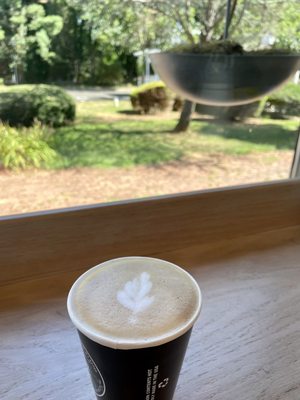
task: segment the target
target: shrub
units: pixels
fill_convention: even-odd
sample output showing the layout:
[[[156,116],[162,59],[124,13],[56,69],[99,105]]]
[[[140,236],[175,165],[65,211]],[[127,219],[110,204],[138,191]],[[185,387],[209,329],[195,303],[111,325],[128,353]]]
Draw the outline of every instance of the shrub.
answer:
[[[203,115],[210,115],[215,117],[215,118],[227,121],[242,121],[250,117],[259,116],[260,108],[260,102],[256,102],[237,106],[211,106],[199,104],[196,105],[196,112]]]
[[[56,86],[42,85],[19,85],[10,87],[4,86],[0,88],[0,120],[12,126],[29,126],[33,125],[34,121],[38,121],[43,124],[56,127],[64,125],[75,119],[75,102],[64,90]]]
[[[136,110],[147,114],[154,111],[163,111],[167,109],[169,105],[170,99],[170,93],[163,82],[157,81],[159,82],[152,82],[144,84],[138,87],[132,91],[130,97],[132,106]]]
[[[263,113],[263,115],[267,115],[274,118],[283,118],[287,116],[300,116],[300,85],[292,83],[288,83],[280,89],[271,94],[267,99]]]
[[[212,106],[201,104],[196,104],[195,110],[198,114],[203,115],[209,115],[221,120],[230,121],[242,121],[250,117],[260,117],[263,110],[267,98],[263,98],[262,100],[248,104],[237,106]],[[173,111],[179,111],[182,109],[184,101],[177,95],[174,100],[173,107]]]
[[[47,134],[45,130],[39,123],[30,128],[25,128],[18,130],[0,123],[0,166],[9,169],[14,169],[32,167],[40,167],[45,163],[51,162],[56,156],[56,152],[51,148],[49,146],[46,140]]]

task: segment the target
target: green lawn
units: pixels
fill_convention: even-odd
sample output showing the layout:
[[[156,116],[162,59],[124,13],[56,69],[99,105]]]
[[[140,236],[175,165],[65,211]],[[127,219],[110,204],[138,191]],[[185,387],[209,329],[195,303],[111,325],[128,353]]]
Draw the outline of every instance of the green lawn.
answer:
[[[294,148],[296,137],[296,132],[299,122],[295,120],[260,120],[258,124],[234,124],[196,120],[192,122],[189,132],[181,134],[171,133],[179,114],[156,115],[151,118],[137,115],[133,117],[129,103],[124,101],[120,102],[120,106],[117,110],[112,102],[106,101],[77,103],[77,120],[74,125],[56,129],[49,139],[50,144],[60,156],[47,167],[55,168],[93,166],[98,167],[112,167],[116,166],[127,167],[141,164],[148,165],[153,165],[175,160],[197,156],[197,154],[210,153],[240,155],[258,152],[267,152],[275,150],[290,150]]]

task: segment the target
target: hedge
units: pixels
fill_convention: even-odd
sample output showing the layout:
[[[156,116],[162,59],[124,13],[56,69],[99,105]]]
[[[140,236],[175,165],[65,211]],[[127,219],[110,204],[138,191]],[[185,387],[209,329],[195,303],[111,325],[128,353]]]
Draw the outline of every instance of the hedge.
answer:
[[[159,81],[144,84],[134,89],[131,93],[130,97],[131,103],[134,109],[140,112],[147,114],[154,111],[163,111],[168,108],[171,96],[170,97],[170,92],[166,87],[164,83]]]
[[[12,126],[31,126],[36,120],[43,124],[56,127],[65,125],[74,120],[75,116],[75,103],[71,96],[67,94],[64,90],[56,86],[44,85],[19,85],[15,86],[0,86],[0,120]]]
[[[196,112],[203,115],[209,115],[213,116],[217,119],[228,121],[242,121],[250,117],[259,116],[260,103],[259,101],[248,104],[236,106],[213,106],[198,104],[196,106]]]
[[[289,83],[284,86],[278,90],[274,92],[268,97],[263,113],[263,115],[267,115],[274,118],[283,118],[289,116],[300,116],[300,85],[293,83]]]
[[[196,112],[203,115],[211,115],[218,119],[233,121],[242,121],[250,117],[268,116],[272,118],[285,118],[291,116],[300,116],[300,84],[289,83],[278,90],[263,98],[259,101],[244,105],[227,107],[223,106],[211,106],[199,104],[196,105]]]

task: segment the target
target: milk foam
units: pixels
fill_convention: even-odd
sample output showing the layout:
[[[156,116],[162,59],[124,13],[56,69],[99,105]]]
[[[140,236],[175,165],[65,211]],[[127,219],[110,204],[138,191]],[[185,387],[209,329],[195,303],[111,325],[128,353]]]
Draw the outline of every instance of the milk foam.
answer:
[[[129,322],[133,323],[137,323],[137,318],[138,317],[134,316],[140,312],[144,311],[152,304],[154,300],[154,296],[150,297],[148,295],[152,287],[152,283],[150,279],[150,275],[146,272],[143,272],[139,277],[125,283],[124,288],[117,293],[117,298],[120,304],[132,311],[133,315],[129,317]]]
[[[200,311],[201,299],[199,287],[192,277],[184,270],[166,261],[144,257],[126,257],[108,261],[97,266],[88,271],[77,280],[71,289],[68,300],[68,308],[71,319],[77,328],[91,339],[104,345],[115,348],[138,348],[159,345],[183,334],[192,326]]]

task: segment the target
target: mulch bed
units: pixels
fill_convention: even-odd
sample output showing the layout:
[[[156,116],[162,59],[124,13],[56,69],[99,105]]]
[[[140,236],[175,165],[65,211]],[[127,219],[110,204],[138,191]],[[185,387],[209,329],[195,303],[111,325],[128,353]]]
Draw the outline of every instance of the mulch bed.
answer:
[[[226,156],[218,154],[202,155],[199,158],[165,164],[160,166],[104,169],[96,168],[87,168],[60,170],[32,170],[20,172],[14,172],[0,171],[0,215],[5,215],[51,209],[125,199],[181,192],[248,183],[274,180],[288,178],[293,156],[293,151],[275,151],[241,156]]]

